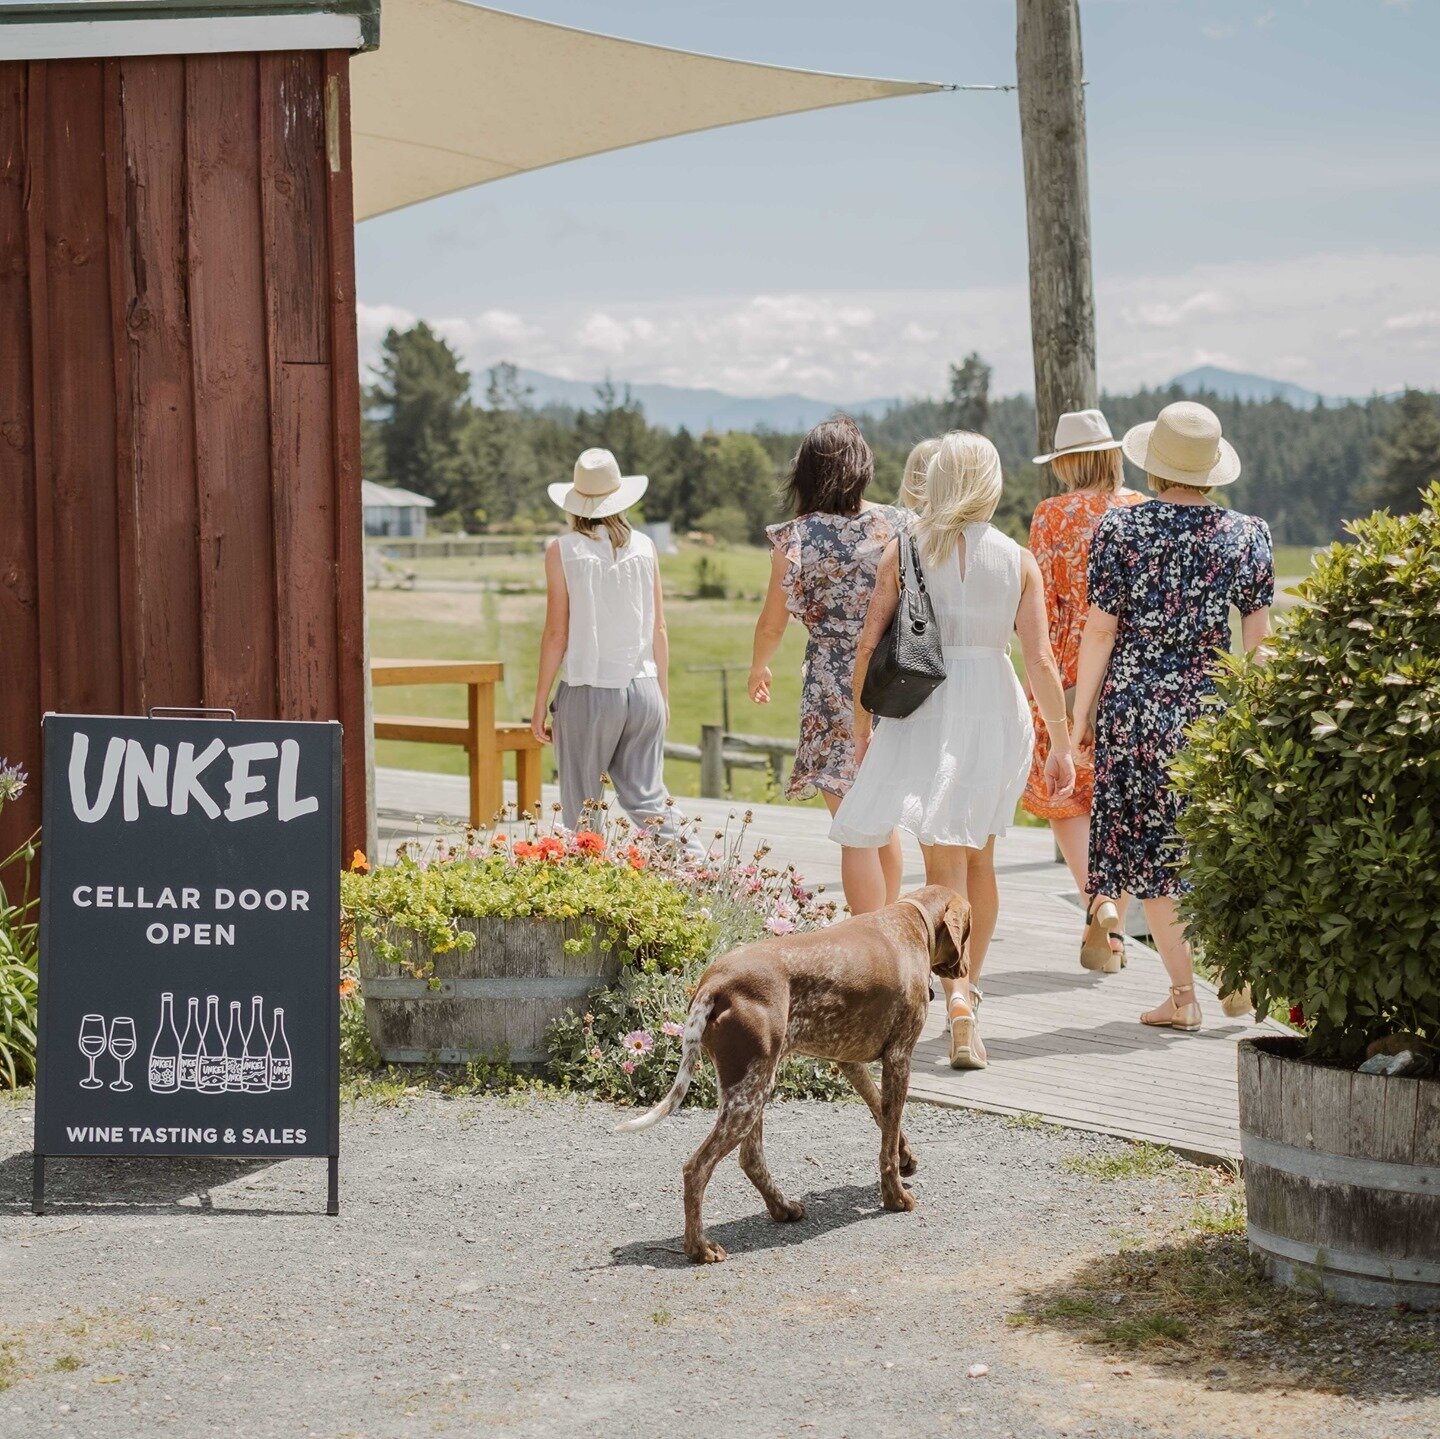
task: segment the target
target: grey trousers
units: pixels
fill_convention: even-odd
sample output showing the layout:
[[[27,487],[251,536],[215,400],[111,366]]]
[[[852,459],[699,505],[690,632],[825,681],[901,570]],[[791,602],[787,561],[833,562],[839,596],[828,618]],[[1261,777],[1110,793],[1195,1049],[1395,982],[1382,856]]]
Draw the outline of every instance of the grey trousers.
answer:
[[[660,817],[659,835],[666,840],[680,840],[683,818],[676,807],[669,805],[663,775],[666,706],[655,678],[636,678],[626,689],[560,684],[553,703],[553,735],[564,824],[572,832],[577,827],[586,799],[598,801],[603,793],[602,774],[610,778],[622,808],[638,826]]]

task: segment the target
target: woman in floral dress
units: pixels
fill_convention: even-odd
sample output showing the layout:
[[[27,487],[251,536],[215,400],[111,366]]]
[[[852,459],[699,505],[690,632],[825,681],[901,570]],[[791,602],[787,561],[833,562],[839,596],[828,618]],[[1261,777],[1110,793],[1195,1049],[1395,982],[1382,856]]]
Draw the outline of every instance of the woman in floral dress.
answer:
[[[1125,487],[1120,445],[1100,410],[1064,413],[1057,422],[1053,452],[1035,458],[1034,464],[1048,464],[1066,492],[1040,501],[1032,517],[1029,544],[1044,582],[1050,641],[1068,696],[1077,681],[1080,640],[1087,609],[1086,574],[1091,538],[1102,518],[1114,507],[1141,504],[1146,496]],[[1048,733],[1032,696],[1035,745],[1022,806],[1028,813],[1047,821],[1080,893],[1087,894],[1089,837],[1093,772],[1087,756],[1076,755],[1077,775],[1074,793],[1062,799],[1051,796],[1044,771],[1049,752]],[[1129,899],[1124,895],[1096,894],[1088,904],[1079,960],[1087,968],[1113,974],[1125,963],[1119,922]]]
[[[1167,1001],[1140,1017],[1145,1024],[1190,1031],[1202,1025],[1193,979],[1192,955],[1176,910],[1185,852],[1175,830],[1184,802],[1170,785],[1168,767],[1185,742],[1185,732],[1212,698],[1217,652],[1229,649],[1229,609],[1240,611],[1242,644],[1252,651],[1267,637],[1274,582],[1270,533],[1262,520],[1216,506],[1211,491],[1237,479],[1241,464],[1212,411],[1191,402],[1178,402],[1126,434],[1122,449],[1146,473],[1157,498],[1139,507],[1114,509],[1101,520],[1091,544],[1088,575],[1089,611],[1082,639],[1075,707],[1080,746],[1092,740],[1095,754],[1088,888],[1091,894],[1129,892],[1139,897],[1172,985]],[[1085,718],[1098,697],[1098,715],[1092,728]]]
[[[851,686],[857,648],[882,552],[906,522],[897,508],[869,503],[863,498],[874,472],[873,455],[853,420],[837,415],[814,428],[802,441],[793,463],[788,493],[797,517],[767,530],[773,547],[771,575],[766,600],[756,627],[748,691],[755,704],[769,703],[772,680],[770,666],[791,616],[803,623],[809,633],[803,668],[799,743],[786,796],[804,799],[820,793],[832,815],[853,782],[858,765],[853,734]],[[847,905],[856,914],[883,907],[898,898],[902,861],[898,837],[893,834],[877,849],[843,849],[842,879]]]

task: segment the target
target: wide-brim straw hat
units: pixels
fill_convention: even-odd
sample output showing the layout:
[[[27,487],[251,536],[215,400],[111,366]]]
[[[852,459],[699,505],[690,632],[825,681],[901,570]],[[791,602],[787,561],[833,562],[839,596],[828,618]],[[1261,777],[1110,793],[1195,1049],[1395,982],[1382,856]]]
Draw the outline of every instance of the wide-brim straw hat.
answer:
[[[1241,473],[1241,462],[1233,446],[1222,437],[1220,420],[1209,408],[1196,402],[1180,401],[1166,406],[1155,421],[1142,423],[1127,431],[1122,442],[1123,454],[1149,475],[1180,484],[1201,487],[1217,487],[1233,483]]]
[[[1121,442],[1114,438],[1104,414],[1096,408],[1062,414],[1057,421],[1052,452],[1034,457],[1033,462],[1038,465],[1050,463],[1060,455],[1094,452],[1120,448]]]
[[[547,488],[551,500],[569,513],[586,518],[599,519],[619,513],[637,502],[648,488],[648,476],[623,476],[613,453],[600,447],[585,450],[576,462],[573,483],[554,483]]]

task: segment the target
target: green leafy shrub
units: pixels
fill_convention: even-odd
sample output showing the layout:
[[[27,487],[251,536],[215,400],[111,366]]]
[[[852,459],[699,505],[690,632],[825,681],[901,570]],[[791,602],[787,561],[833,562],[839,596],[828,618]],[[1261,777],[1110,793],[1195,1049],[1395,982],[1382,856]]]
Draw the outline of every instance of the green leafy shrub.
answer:
[[[0,1084],[12,1090],[30,1082],[34,1077],[38,1014],[38,945],[35,919],[36,899],[31,893],[31,879],[37,848],[36,838],[32,836],[22,847],[0,861],[0,875],[19,875],[19,900],[12,900],[0,882]],[[23,772],[0,758],[0,807],[21,794],[27,780]]]
[[[1396,518],[1383,511],[1348,526],[1355,540],[1324,553],[1299,591],[1303,604],[1282,618],[1269,660],[1227,659],[1218,690],[1225,707],[1199,721],[1173,775],[1190,802],[1179,829],[1189,848],[1190,892],[1181,905],[1192,938],[1219,973],[1222,991],[1250,983],[1261,1012],[1281,1001],[1300,1010],[1314,1057],[1352,1062],[1374,1040],[1402,1031],[1440,1042],[1440,483],[1429,487],[1421,513]]]
[[[728,579],[724,567],[709,556],[702,554],[697,558],[694,569],[695,577],[695,597],[699,599],[727,599],[730,593]]]

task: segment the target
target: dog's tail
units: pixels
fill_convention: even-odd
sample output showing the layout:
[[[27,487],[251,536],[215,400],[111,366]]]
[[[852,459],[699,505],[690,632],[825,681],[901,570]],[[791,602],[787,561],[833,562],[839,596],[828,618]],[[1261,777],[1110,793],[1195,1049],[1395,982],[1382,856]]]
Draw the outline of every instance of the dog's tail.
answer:
[[[692,1081],[694,1070],[700,1056],[703,1038],[713,1006],[713,999],[708,995],[697,995],[688,1013],[683,1032],[681,1057],[675,1081],[666,1096],[655,1106],[644,1114],[615,1126],[615,1132],[632,1132],[648,1129],[673,1112],[682,1102]]]

